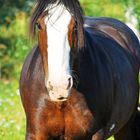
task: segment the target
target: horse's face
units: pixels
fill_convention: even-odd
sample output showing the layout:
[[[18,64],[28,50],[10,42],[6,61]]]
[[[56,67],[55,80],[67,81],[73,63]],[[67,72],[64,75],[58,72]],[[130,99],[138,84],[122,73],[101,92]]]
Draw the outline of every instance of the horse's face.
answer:
[[[46,17],[45,15],[44,22],[46,27],[44,28],[46,32],[46,37],[47,37],[46,41],[47,53],[47,60],[43,61],[48,61],[47,64],[48,73],[45,79],[45,84],[48,90],[49,96],[52,101],[63,101],[67,100],[70,94],[70,91],[73,85],[73,80],[71,71],[73,55],[75,51],[74,46],[75,42],[74,35],[75,22],[70,13],[61,5],[61,6],[54,7],[48,11],[48,13]],[[42,38],[41,36],[40,41]]]

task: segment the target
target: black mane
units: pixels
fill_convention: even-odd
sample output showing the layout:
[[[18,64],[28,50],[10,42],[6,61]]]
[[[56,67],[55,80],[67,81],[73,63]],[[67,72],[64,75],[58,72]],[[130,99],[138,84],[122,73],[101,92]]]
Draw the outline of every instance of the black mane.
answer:
[[[50,9],[49,5],[52,4],[57,3],[57,5],[62,4],[64,5],[74,18],[76,23],[77,33],[77,39],[78,37],[77,44],[79,48],[80,48],[84,46],[84,39],[83,22],[83,13],[82,9],[78,0],[37,0],[37,2],[33,13],[31,17],[30,24],[30,33],[33,38],[35,35],[35,29],[36,23],[39,17],[43,12],[46,8]]]

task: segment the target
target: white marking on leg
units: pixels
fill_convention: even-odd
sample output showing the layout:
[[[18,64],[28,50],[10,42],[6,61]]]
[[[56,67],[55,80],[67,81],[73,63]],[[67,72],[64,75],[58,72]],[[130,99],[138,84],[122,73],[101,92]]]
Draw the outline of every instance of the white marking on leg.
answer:
[[[114,129],[116,125],[114,124],[112,124],[109,130],[110,132]]]
[[[92,27],[87,24],[84,24],[84,27]]]
[[[138,110],[140,111],[140,106],[138,106]]]

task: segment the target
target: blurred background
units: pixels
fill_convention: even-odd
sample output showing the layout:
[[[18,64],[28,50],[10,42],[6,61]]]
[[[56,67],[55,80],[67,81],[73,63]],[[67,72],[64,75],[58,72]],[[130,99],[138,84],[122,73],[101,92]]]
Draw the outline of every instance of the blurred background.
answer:
[[[24,111],[21,104],[19,92],[19,83],[20,72],[25,58],[31,49],[33,45],[29,38],[28,31],[28,27],[29,19],[33,9],[36,0],[0,0],[0,140],[25,140],[25,126],[26,128],[25,121],[26,123]],[[124,22],[130,26],[135,32],[139,37],[140,25],[140,0],[95,0],[97,1],[91,0],[80,0],[82,6],[84,10],[84,14],[90,16],[96,17],[101,16],[113,17],[118,19]],[[109,139],[113,140],[113,138]]]

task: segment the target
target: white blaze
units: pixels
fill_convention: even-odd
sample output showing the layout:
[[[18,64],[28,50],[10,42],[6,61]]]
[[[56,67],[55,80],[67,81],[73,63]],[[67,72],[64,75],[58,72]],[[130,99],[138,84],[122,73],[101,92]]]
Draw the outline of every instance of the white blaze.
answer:
[[[56,89],[57,92],[59,88],[59,87],[66,89],[66,88],[68,84],[68,76],[70,76],[70,68],[69,64],[70,56],[70,47],[68,39],[68,27],[70,23],[71,19],[71,15],[70,14],[65,8],[63,5],[56,6],[54,5],[49,11],[48,15],[45,20],[45,23],[47,27],[47,33],[48,41],[47,39],[48,49],[48,70],[49,76],[48,80],[50,81],[54,88],[53,89],[57,88]],[[68,91],[66,91],[65,90],[65,94],[68,94]],[[63,94],[64,94],[64,93],[60,93]],[[53,92],[55,92],[54,90]],[[53,96],[55,96],[54,94]]]

